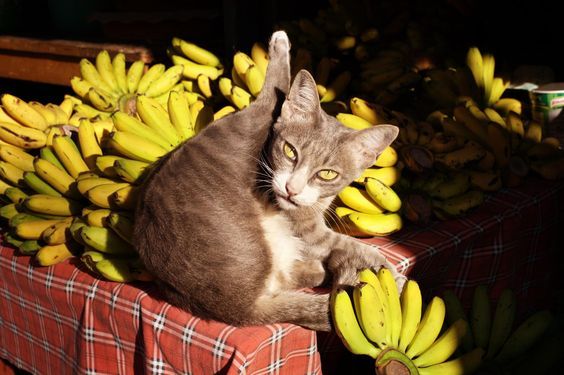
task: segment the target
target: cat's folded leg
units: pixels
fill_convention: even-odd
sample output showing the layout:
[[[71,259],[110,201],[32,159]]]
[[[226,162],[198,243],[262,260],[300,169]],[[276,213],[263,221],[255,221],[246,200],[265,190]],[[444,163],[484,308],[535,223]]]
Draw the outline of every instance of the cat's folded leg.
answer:
[[[327,274],[321,261],[316,259],[307,259],[309,260],[296,261],[293,266],[291,278],[293,282],[291,288],[297,289],[304,288],[313,288],[321,285],[327,280]]]
[[[349,285],[354,286],[358,281],[358,273],[363,269],[370,268],[377,272],[381,267],[387,268],[391,271],[400,292],[407,280],[406,276],[398,272],[394,265],[392,265],[376,247],[350,239],[359,243],[347,249],[336,249],[332,250],[327,261],[327,266],[333,277],[333,286],[334,288],[340,285]]]
[[[269,62],[265,79],[261,92],[254,103],[257,106],[270,106],[274,103],[280,102],[289,91],[291,78],[290,75],[290,42],[287,35],[284,31],[277,31],[272,34],[269,43]]]
[[[331,331],[331,324],[329,298],[329,293],[318,294],[303,291],[289,290],[285,290],[260,296],[256,301],[252,319],[255,324],[262,324],[279,323],[283,322],[296,324],[302,326],[318,331]]]

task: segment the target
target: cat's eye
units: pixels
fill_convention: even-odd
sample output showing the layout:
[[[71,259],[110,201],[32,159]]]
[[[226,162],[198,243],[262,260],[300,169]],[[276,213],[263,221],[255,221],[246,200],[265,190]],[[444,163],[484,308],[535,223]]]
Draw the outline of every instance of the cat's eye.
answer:
[[[295,161],[297,157],[297,154],[295,148],[291,145],[289,143],[285,142],[283,148],[284,153],[290,160]]]
[[[323,180],[329,181],[334,179],[338,176],[338,172],[328,169],[323,169],[325,170],[320,170],[317,174],[317,176]]]

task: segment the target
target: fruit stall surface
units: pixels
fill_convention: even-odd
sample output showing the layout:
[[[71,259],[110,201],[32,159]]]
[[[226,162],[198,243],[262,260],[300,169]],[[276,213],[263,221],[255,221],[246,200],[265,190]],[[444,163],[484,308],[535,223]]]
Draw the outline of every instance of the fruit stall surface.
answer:
[[[477,290],[487,291],[492,307],[512,291],[515,326],[536,312],[549,311],[557,317],[557,333],[536,346],[549,367],[564,349],[543,350],[562,335],[563,293],[562,229],[564,225],[564,114],[550,123],[540,118],[529,97],[530,83],[564,82],[563,64],[554,59],[548,37],[522,44],[534,35],[550,34],[556,25],[541,4],[514,6],[514,15],[528,14],[532,19],[527,28],[514,26],[499,4],[483,13],[484,4],[471,0],[443,1],[437,9],[421,1],[313,1],[309,3],[265,1],[141,1],[27,2],[13,0],[0,5],[0,211],[0,375],[6,362],[27,373],[190,374],[311,374],[374,373],[374,360],[368,355],[354,355],[334,319],[335,331],[325,334],[287,323],[241,328],[202,319],[162,301],[153,276],[142,265],[131,244],[134,212],[143,178],[154,162],[215,120],[248,107],[260,92],[268,63],[267,37],[274,28],[286,29],[292,43],[292,74],[307,68],[315,78],[322,108],[349,128],[360,129],[389,123],[400,127],[399,136],[360,177],[340,192],[334,203],[334,229],[379,247],[401,273],[418,283],[424,301],[421,312],[439,297],[456,296],[468,312],[475,308]],[[524,362],[512,358],[512,370]],[[426,364],[420,373],[435,374]],[[479,27],[478,19],[494,28]],[[321,287],[311,293],[331,292]]]

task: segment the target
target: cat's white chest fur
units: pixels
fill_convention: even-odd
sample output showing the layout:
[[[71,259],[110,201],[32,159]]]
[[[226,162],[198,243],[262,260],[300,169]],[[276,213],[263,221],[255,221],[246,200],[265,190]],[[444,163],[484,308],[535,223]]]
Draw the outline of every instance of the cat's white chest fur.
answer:
[[[295,261],[302,260],[302,255],[303,242],[293,234],[290,221],[282,212],[271,212],[266,213],[261,223],[271,255],[272,265],[271,271],[266,283],[266,287],[268,291],[273,292],[285,287],[291,280],[291,272]]]

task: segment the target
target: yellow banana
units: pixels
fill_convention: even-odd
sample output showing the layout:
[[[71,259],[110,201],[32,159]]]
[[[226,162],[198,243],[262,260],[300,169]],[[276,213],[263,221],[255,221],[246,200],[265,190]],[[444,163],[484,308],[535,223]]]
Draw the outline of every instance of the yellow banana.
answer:
[[[110,86],[112,92],[119,93],[120,89],[115,76],[112,64],[111,58],[107,50],[101,50],[97,55],[95,61],[96,69],[102,79],[109,88]]]
[[[397,193],[387,185],[377,179],[369,177],[365,179],[365,187],[366,191],[371,198],[381,207],[386,210],[390,212],[397,212],[401,207],[401,200]]]
[[[353,297],[354,307],[357,319],[364,333],[368,339],[382,348],[386,347],[387,343],[386,338],[388,322],[385,320],[384,307],[375,290],[370,284],[362,282],[354,287],[353,292]]]
[[[171,90],[175,86],[182,76],[183,68],[184,67],[176,65],[169,68],[161,75],[149,84],[144,94],[149,97],[156,97],[165,93]]]
[[[491,106],[499,100],[508,86],[509,86],[509,82],[504,83],[502,78],[498,77],[495,77],[492,82],[492,84],[489,97],[488,97],[486,105]]]
[[[136,93],[141,79],[143,77],[145,68],[145,64],[142,60],[134,61],[127,71],[127,76],[126,74],[128,92],[131,94]]]
[[[167,150],[155,143],[133,133],[118,131],[112,133],[108,142],[109,147],[115,150],[122,155],[132,159],[151,163],[157,160],[162,156],[166,154]],[[99,156],[97,160],[101,159]]]
[[[46,103],[45,108],[49,110],[53,113],[55,117],[55,122],[51,125],[63,125],[67,124],[70,117],[70,114],[59,105],[56,105],[52,103]]]
[[[88,59],[82,58],[79,63],[80,73],[81,71],[82,78],[92,85],[93,87],[101,89],[107,92],[112,92],[112,87],[107,84],[98,71],[95,65],[91,63]]]
[[[396,164],[398,160],[398,156],[397,151],[391,146],[387,146],[383,151],[378,157],[375,162],[374,165],[376,167],[392,167]]]
[[[131,260],[127,259],[113,258],[114,259],[108,258],[99,261],[94,264],[96,271],[101,275],[108,280],[118,282],[126,283],[134,280],[135,279],[130,270],[130,264]]]
[[[468,324],[464,319],[459,319],[448,328],[429,348],[413,360],[413,363],[418,367],[426,367],[442,363],[448,359],[457,349],[460,345],[468,329]]]
[[[478,285],[474,290],[471,314],[471,325],[474,339],[476,346],[480,347],[486,350],[488,345],[491,328],[491,321],[492,323],[490,302],[488,293],[488,289],[486,285]]]
[[[492,105],[492,106],[496,111],[500,112],[503,116],[507,116],[508,112],[514,112],[521,116],[522,110],[522,103],[518,99],[512,98],[501,98]]]
[[[194,124],[194,132],[197,134],[206,126],[213,121],[213,109],[208,105],[202,102],[196,102],[190,106],[190,110],[192,121]]]
[[[514,292],[510,288],[506,288],[502,292],[497,302],[492,324],[487,351],[486,358],[493,358],[499,351],[511,333],[516,314],[516,300]]]
[[[477,47],[470,47],[467,53],[466,59],[466,63],[468,67],[469,67],[471,71],[477,86],[480,88],[482,88],[484,84],[484,73],[483,60],[482,55]]]
[[[13,217],[19,213],[17,208],[16,203],[11,203],[9,204],[5,204],[0,207],[0,217],[5,218],[3,219],[9,220]]]
[[[218,68],[205,65],[198,64],[178,55],[172,55],[171,59],[174,65],[179,65],[183,66],[183,76],[188,79],[197,79],[198,75],[202,74],[208,76],[212,80],[216,80],[223,72],[223,68],[219,69]]]
[[[101,89],[93,87],[89,91],[87,97],[90,102],[95,109],[100,111],[107,112],[112,112],[117,109],[118,105],[117,99],[110,94],[111,93],[106,92]]]
[[[264,75],[259,69],[256,65],[251,65],[247,70],[243,76],[247,87],[250,93],[255,97],[261,92],[265,79]]]
[[[7,122],[13,124],[20,125],[16,120],[6,113],[1,104],[0,106],[0,122]]]
[[[128,93],[128,89],[126,67],[126,57],[124,53],[120,52],[116,54],[112,60],[112,68],[115,79],[120,92],[124,94]]]
[[[348,186],[341,190],[338,195],[342,202],[349,207],[359,212],[367,213],[372,214],[379,214],[384,212],[385,210],[381,207],[375,203],[365,190],[352,186]]]
[[[87,104],[77,104],[74,108],[76,113],[82,116],[82,117],[93,118],[97,117],[106,118],[110,115],[108,112],[101,111]]]
[[[197,78],[197,83],[199,91],[203,94],[205,98],[210,99],[213,95],[213,93],[211,88],[210,79],[208,76],[204,75],[199,75]]]
[[[40,248],[37,252],[34,257],[37,262],[40,266],[51,266],[62,262],[67,259],[71,258],[73,254],[68,244],[63,242],[62,244],[52,245],[47,245]]]
[[[89,226],[102,227],[104,227],[108,225],[106,225],[106,221],[111,213],[112,213],[112,210],[108,209],[95,209],[87,214],[86,217],[86,221]]]
[[[352,113],[364,119],[370,123],[374,125],[385,123],[386,119],[380,108],[376,104],[370,103],[362,99],[357,97],[350,98],[350,106]]]
[[[389,345],[395,348],[398,346],[401,332],[402,322],[402,316],[399,292],[393,276],[390,270],[384,267],[383,267],[378,270],[377,275],[387,300],[387,305],[389,313],[388,318],[389,318],[388,329]]]
[[[381,351],[366,338],[358,322],[353,308],[353,304],[346,290],[342,289],[338,289],[331,293],[330,305],[332,318],[337,335],[340,337],[343,343],[351,353],[359,355],[366,355],[375,359]]]
[[[131,255],[135,254],[133,247],[128,243],[120,238],[114,231],[109,228],[103,227],[97,227],[86,225],[79,228],[79,234],[83,242],[94,249],[104,253],[119,255]]]
[[[190,113],[190,107],[186,98],[182,93],[175,92],[171,92],[168,101],[167,105],[169,117],[177,133],[181,140],[185,140],[191,138],[195,134],[194,127]]]
[[[23,100],[13,95],[5,93],[1,97],[1,101],[3,108],[8,114],[11,117],[21,124],[27,127],[43,131],[48,127],[48,123],[43,116],[27,103]]]
[[[445,304],[441,297],[435,296],[428,305],[425,311],[416,333],[413,339],[409,345],[406,354],[409,358],[413,358],[425,352],[435,341],[441,330],[444,321],[445,313]]]
[[[150,165],[149,163],[135,160],[127,159],[119,159],[114,162],[114,168],[117,174],[125,181],[131,183],[139,183],[144,176],[145,172]]]
[[[27,171],[34,171],[33,163],[34,157],[30,154],[26,152],[22,149],[18,147],[7,145],[0,144],[0,158],[6,162],[11,164],[17,167],[22,170]]]
[[[71,78],[70,83],[73,90],[77,95],[84,99],[88,97],[88,93],[94,86],[84,79],[81,78],[77,76],[75,76]]]
[[[422,311],[422,295],[418,283],[413,280],[408,280],[403,288],[400,299],[402,318],[402,323],[398,347],[401,352],[405,352],[407,347],[414,337],[421,319]]]
[[[137,203],[139,197],[140,189],[132,185],[129,185],[118,190],[113,193],[110,198],[112,203],[117,207],[124,210],[134,210]]]
[[[16,187],[10,187],[5,190],[4,194],[12,203],[19,204],[26,198],[29,196],[20,189]]]
[[[372,127],[373,125],[364,119],[356,115],[347,113],[338,113],[335,117],[344,125],[352,129],[360,130]]]
[[[77,188],[79,192],[83,195],[86,195],[87,191],[95,187],[100,185],[111,184],[117,183],[117,182],[111,179],[106,178],[102,177],[91,177],[89,178],[85,178],[78,181],[77,182]]]
[[[152,98],[141,95],[137,97],[136,106],[137,112],[142,121],[154,130],[160,134],[173,145],[177,145],[179,143],[180,139],[165,109],[157,102]]]
[[[78,148],[70,136],[54,136],[52,147],[58,158],[64,166],[67,171],[72,177],[76,179],[80,173],[90,171],[88,166],[82,157]]]
[[[140,79],[136,90],[137,94],[145,94],[147,90],[151,84],[153,82],[163,75],[166,69],[165,65],[161,63],[153,65],[144,73]]]
[[[449,361],[426,367],[422,367],[418,368],[419,375],[465,375],[474,373],[482,364],[484,352],[483,348],[476,348],[471,351]]]
[[[34,161],[35,172],[38,176],[56,190],[65,196],[76,197],[78,193],[75,189],[75,179],[65,171],[60,169],[49,161],[37,157]]]
[[[24,221],[20,223],[15,226],[15,233],[19,238],[27,240],[39,240],[43,231],[52,225],[59,222],[61,220],[47,219],[43,219],[37,220]]]
[[[67,198],[54,196],[43,194],[34,194],[25,199],[23,203],[24,207],[34,212],[44,214],[62,216],[70,216],[79,214],[81,212],[83,205],[79,202]]]
[[[360,183],[364,183],[367,178],[374,178],[379,180],[388,186],[392,186],[399,180],[401,173],[399,169],[394,166],[393,167],[371,168],[367,168],[355,181]]]
[[[167,150],[173,150],[174,145],[166,139],[162,137],[160,133],[145,124],[136,118],[120,111],[113,113],[112,118],[115,129],[125,132],[133,133],[147,140],[157,144]],[[177,93],[171,93],[171,95]]]
[[[118,177],[116,172],[113,167],[115,160],[122,159],[123,157],[115,155],[101,155],[96,160],[96,167],[99,172],[104,176],[112,178],[114,177]],[[112,147],[111,143],[108,147]]]
[[[230,93],[231,100],[235,106],[239,109],[243,109],[249,106],[252,99],[252,98],[251,94],[244,89],[240,87],[234,85],[231,89],[231,95]]]
[[[253,61],[262,73],[264,75],[266,75],[266,72],[269,61],[269,57],[267,49],[259,42],[255,42],[251,49],[251,57]]]
[[[46,228],[41,234],[41,240],[48,245],[55,245],[62,244],[66,242],[70,239],[70,234],[68,230],[72,222],[72,217],[69,217],[68,219],[60,221]]]
[[[493,55],[487,54],[483,56],[483,82],[484,86],[483,97],[483,102],[487,104],[490,100],[491,92],[493,84],[495,67],[495,60]]]
[[[400,215],[396,213],[390,213],[370,214],[361,212],[357,214],[349,214],[347,217],[355,226],[359,230],[364,233],[374,236],[385,236],[400,230],[402,227],[403,223]]]
[[[0,140],[1,140],[11,145],[26,149],[34,149],[44,147],[47,141],[47,136],[43,131],[36,129],[30,128],[12,123],[8,122],[0,122]]]
[[[15,186],[24,186],[24,171],[17,167],[11,164],[4,161],[0,161],[0,177],[11,184]]]
[[[55,125],[56,121],[55,113],[48,109],[42,104],[38,102],[34,101],[29,101],[31,102],[26,103],[37,112],[44,118],[47,125],[48,126]]]
[[[234,54],[233,59],[233,66],[235,70],[239,77],[244,78],[245,74],[249,68],[255,65],[253,59],[244,52],[239,51]]]
[[[110,184],[106,183],[95,186],[86,191],[85,195],[88,200],[99,207],[104,208],[117,208],[113,202],[112,197],[111,199],[113,193],[122,188],[124,188],[131,185],[128,183],[117,183],[115,182]]]
[[[230,105],[226,105],[218,110],[214,113],[214,121],[218,120],[223,117],[224,117],[229,114],[237,111],[234,107]]]
[[[78,136],[81,155],[82,153],[82,158],[87,166],[89,170],[94,170],[96,165],[96,158],[103,153],[95,134],[94,128],[91,122],[87,119],[82,119],[78,131]]]
[[[172,45],[179,49],[186,57],[190,59],[199,64],[205,65],[213,67],[217,67],[221,65],[220,59],[214,54],[212,52],[197,45],[179,38],[173,38]]]

